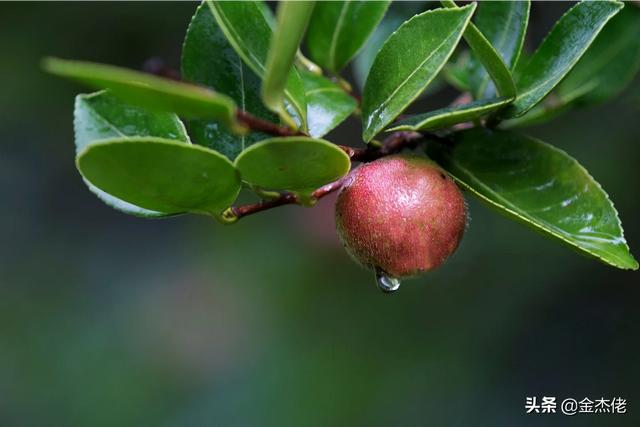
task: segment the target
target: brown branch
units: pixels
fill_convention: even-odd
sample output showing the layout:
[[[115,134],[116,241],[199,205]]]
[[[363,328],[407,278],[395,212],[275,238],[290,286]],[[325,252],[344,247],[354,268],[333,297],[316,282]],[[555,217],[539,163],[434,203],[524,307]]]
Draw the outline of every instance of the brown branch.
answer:
[[[267,200],[262,200],[256,203],[233,207],[230,208],[234,221],[245,216],[280,206],[291,204],[303,205],[300,199],[295,193],[285,192],[276,198]],[[311,199],[314,202],[342,188],[342,187],[346,178],[344,177],[317,189],[311,193]]]
[[[252,130],[266,133],[271,135],[280,136],[306,136],[304,133],[261,119],[243,110],[236,110],[236,116],[237,120]]]
[[[446,138],[440,137],[434,134],[413,132],[395,132],[385,139],[381,147],[376,148],[371,146],[366,148],[355,148],[344,146],[338,146],[345,151],[352,161],[368,162],[386,156],[397,153],[406,148],[413,148],[420,142],[427,140],[435,140],[441,142],[449,142]],[[243,217],[277,207],[290,204],[307,205],[297,194],[289,192],[284,192],[278,197],[271,199],[265,199],[256,203],[239,206],[234,206],[229,209],[230,215],[229,222],[234,222]],[[311,204],[328,195],[341,189],[347,180],[347,176],[321,187],[313,191],[310,196]]]
[[[253,204],[247,204],[247,205],[231,207],[231,211],[235,218],[239,219],[245,216],[287,204],[298,204],[298,199],[296,195],[292,193],[284,193],[276,199],[262,200]]]
[[[342,188],[347,178],[344,177],[338,180],[321,187],[312,192],[311,195],[316,201]]]
[[[178,71],[173,69],[166,64],[162,58],[158,57],[152,57],[147,59],[144,63],[142,67],[143,71],[147,73],[177,81],[181,81],[181,76]]]
[[[370,145],[365,148],[356,148],[344,146],[340,146],[347,154],[352,161],[366,162],[371,161],[393,154],[398,153],[406,148],[414,148],[420,140],[424,139],[424,135],[417,132],[395,132],[384,140],[381,147],[377,147]]]

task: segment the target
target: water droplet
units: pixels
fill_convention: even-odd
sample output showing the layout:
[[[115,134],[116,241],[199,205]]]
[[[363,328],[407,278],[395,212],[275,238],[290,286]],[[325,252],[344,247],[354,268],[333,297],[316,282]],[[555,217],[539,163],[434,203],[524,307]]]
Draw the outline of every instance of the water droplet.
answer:
[[[388,293],[392,293],[398,290],[401,283],[399,279],[389,276],[383,271],[377,268],[376,273],[376,282],[378,286],[383,292]]]

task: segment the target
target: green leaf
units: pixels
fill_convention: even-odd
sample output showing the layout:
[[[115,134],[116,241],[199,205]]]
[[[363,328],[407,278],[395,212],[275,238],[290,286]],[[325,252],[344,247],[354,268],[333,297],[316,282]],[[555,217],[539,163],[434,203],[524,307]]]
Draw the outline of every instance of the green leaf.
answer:
[[[475,129],[454,134],[452,146],[432,145],[428,151],[430,156],[448,170],[460,184],[489,205],[509,217],[517,220],[551,238],[556,239],[581,253],[594,257],[612,266],[624,269],[638,269],[638,263],[629,252],[615,208],[602,188],[577,161],[561,150],[533,138],[506,131],[493,131],[485,129]]]
[[[556,118],[571,109],[576,101],[582,99],[584,95],[590,93],[594,88],[596,82],[592,81],[580,87],[576,87],[573,92],[564,94],[563,97],[556,96],[553,92],[540,103],[534,107],[522,116],[504,121],[499,124],[502,129],[509,129],[519,127],[530,126],[540,124]]]
[[[235,103],[228,97],[205,88],[114,66],[81,61],[74,61],[50,58],[44,60],[44,68],[49,72],[56,75],[73,79],[95,88],[102,89],[110,89],[113,94],[130,103],[154,110],[173,112],[189,118],[211,118],[237,130],[239,127],[235,120]]]
[[[362,107],[364,128],[363,139],[368,142],[387,125],[395,119],[422,91],[436,76],[455,48],[475,8],[475,3],[461,8],[451,9],[438,9],[425,12],[410,19],[389,37],[376,56],[365,85]]]
[[[474,18],[477,28],[500,56],[508,70],[513,70],[521,53],[529,17],[530,1],[489,1],[480,3]],[[472,53],[467,70],[473,89],[473,94],[476,99],[495,97],[496,92],[495,85],[479,59]]]
[[[557,88],[558,97],[562,99],[568,98],[577,91],[586,86],[591,86],[592,90],[580,97],[578,102],[591,104],[601,102],[617,95],[629,84],[640,68],[640,8],[628,6],[624,9],[608,23],[573,69]]]
[[[459,45],[458,50],[453,54],[451,58],[442,70],[442,75],[448,84],[449,84],[461,92],[472,92],[472,85],[469,70],[471,59],[470,52],[466,50],[461,50]]]
[[[499,54],[487,39],[473,23],[469,23],[464,33],[464,38],[469,45],[492,79],[497,89],[499,95],[507,97],[514,97],[516,93],[516,87],[509,69]],[[444,0],[440,2],[447,7],[452,8],[458,8],[453,0]],[[478,92],[483,87],[478,87]]]
[[[308,191],[339,179],[348,173],[350,166],[350,160],[346,153],[335,145],[324,140],[304,137],[288,137],[286,138],[274,138],[262,141],[254,145],[240,154],[236,160],[235,164],[245,182],[262,188],[275,190]]]
[[[320,65],[334,73],[338,73],[351,59],[365,43],[382,19],[391,1],[347,1],[320,1],[316,6],[310,22],[307,37],[307,45],[311,58]]]
[[[501,123],[501,128],[510,128],[540,124],[555,118],[577,106],[584,106],[599,103],[617,95],[628,85],[640,68],[640,9],[629,7],[624,9],[608,23],[566,78],[560,83],[550,95],[524,115]]]
[[[284,91],[299,47],[314,6],[315,2],[309,1],[303,2],[287,0],[279,2],[276,29],[271,39],[267,60],[266,70],[262,90],[262,98],[265,104],[273,111],[277,112],[282,116],[288,116],[284,104]]]
[[[183,124],[177,116],[171,113],[150,111],[136,105],[129,104],[122,101],[107,90],[88,94],[81,94],[76,97],[74,109],[74,127],[76,148],[78,152],[96,140],[111,138],[120,138],[149,136],[189,143],[189,139]]]
[[[562,16],[523,68],[521,77],[517,83],[518,87],[518,95],[513,104],[506,108],[502,113],[504,117],[520,117],[542,100],[567,74],[586,51],[605,24],[624,7],[622,3],[610,1],[583,1],[574,6]]]
[[[268,53],[273,31],[268,12],[265,5],[258,1],[215,1],[207,0],[208,5],[213,13],[218,24],[235,50],[246,64],[259,76],[264,80],[267,70],[266,66]],[[304,96],[304,87],[297,71],[294,67],[289,75],[284,93],[289,103],[286,107],[287,111],[277,111],[282,119],[291,127],[300,127],[306,131],[306,104]]]
[[[77,96],[74,109],[74,126],[76,153],[80,152],[91,144],[109,138],[124,138],[148,136],[169,139],[179,142],[190,143],[182,122],[174,114],[163,112],[151,112],[134,105],[126,104],[105,90],[96,93]],[[90,190],[109,206],[128,214],[145,217],[156,217],[167,216],[163,213],[147,210],[119,199],[99,189],[85,179],[86,183]]]
[[[209,7],[205,4],[201,4],[194,15],[188,28],[182,51],[182,74],[184,79],[227,95],[235,101],[239,108],[261,119],[277,123],[278,117],[265,107],[260,97],[261,80],[241,59],[218,26]],[[256,132],[239,134],[231,132],[214,120],[200,120],[189,121],[189,128],[194,142],[220,152],[233,161],[242,150],[258,141],[270,137],[262,133]]]
[[[240,180],[237,172],[233,165],[227,158],[216,152],[203,147],[159,138],[145,137],[135,138],[115,138],[92,144],[83,150],[77,157],[77,166],[84,177],[100,189],[132,204],[151,210],[171,214],[187,212],[212,215],[217,216],[235,200],[240,189]]]
[[[465,105],[459,105],[440,109],[408,118],[396,123],[386,131],[408,131],[431,130],[446,128],[454,125],[460,123],[477,120],[497,110],[510,102],[510,98],[495,98],[491,99],[475,101]]]
[[[317,138],[322,137],[337,126],[343,121],[350,116],[357,107],[357,103],[355,99],[344,91],[340,86],[321,76],[308,72],[301,72],[301,76],[304,84],[307,103],[308,121],[309,133],[312,137]]]
[[[408,2],[400,1],[402,2],[392,2],[382,20],[373,32],[365,44],[358,53],[353,62],[353,70],[355,79],[361,89],[363,88],[368,74],[376,55],[388,37],[406,21],[417,13],[427,10],[428,6],[427,2],[412,1]],[[310,33],[311,29],[309,29],[308,34]]]

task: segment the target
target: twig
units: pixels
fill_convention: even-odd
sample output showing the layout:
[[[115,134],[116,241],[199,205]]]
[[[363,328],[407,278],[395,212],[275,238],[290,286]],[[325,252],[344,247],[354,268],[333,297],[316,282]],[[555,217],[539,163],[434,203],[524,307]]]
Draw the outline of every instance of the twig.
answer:
[[[434,134],[413,132],[396,132],[386,138],[381,147],[377,148],[370,147],[364,148],[355,148],[344,146],[338,146],[345,151],[352,161],[367,162],[386,156],[397,153],[406,148],[413,148],[420,142],[428,140],[435,140],[441,142],[449,142],[446,138],[440,137]],[[290,192],[283,192],[280,196],[270,199],[264,199],[256,203],[231,207],[228,212],[226,219],[229,223],[234,222],[243,217],[280,206],[293,204],[302,205],[309,205],[308,201],[301,199],[300,195]],[[313,191],[310,195],[310,202],[312,204],[331,193],[340,190],[346,181],[347,177],[345,177],[321,187]]]
[[[280,206],[291,204],[303,205],[297,193],[286,192],[277,198],[266,200],[262,200],[256,203],[241,206],[231,207],[230,211],[234,221],[243,217],[249,215]],[[311,198],[313,202],[315,202],[331,193],[341,189],[346,178],[342,178],[317,189],[311,193]]]
[[[259,118],[243,110],[236,110],[236,116],[237,120],[252,130],[266,133],[271,135],[280,136],[305,136],[305,134],[299,131],[288,128]]]
[[[283,193],[280,197],[266,200],[262,200],[256,203],[239,206],[231,207],[231,212],[236,220],[245,216],[287,204],[298,204],[298,197],[293,193]]]
[[[158,57],[151,57],[145,61],[142,67],[143,71],[158,76],[170,79],[172,80],[181,81],[181,76],[178,71],[173,69],[166,64],[162,58]]]
[[[339,147],[345,151],[352,161],[366,162],[375,160],[382,157],[397,153],[406,148],[414,148],[420,140],[424,139],[424,135],[417,132],[410,132],[396,132],[392,134],[383,141],[382,146],[377,148],[371,145],[365,148],[356,148],[344,146]]]

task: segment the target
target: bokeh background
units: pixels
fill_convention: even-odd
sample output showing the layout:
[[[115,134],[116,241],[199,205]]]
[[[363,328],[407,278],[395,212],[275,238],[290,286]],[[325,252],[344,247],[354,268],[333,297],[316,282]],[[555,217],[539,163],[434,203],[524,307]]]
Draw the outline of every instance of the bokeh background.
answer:
[[[162,220],[136,219],[107,208],[85,188],[75,169],[72,130],[73,96],[85,89],[42,73],[38,61],[46,55],[85,59],[138,68],[150,57],[160,57],[177,69],[183,34],[196,2],[88,3],[0,3],[0,382],[0,426],[527,426],[531,425],[640,426],[639,273],[617,271],[579,255],[469,200],[472,221],[458,253],[439,271],[405,283],[392,297],[377,291],[371,274],[359,268],[345,255],[334,234],[331,200],[324,199],[315,209],[285,206],[225,227],[203,217],[185,216]],[[608,191],[620,213],[632,250],[640,255],[640,227],[638,118],[640,114],[640,79],[619,97],[606,105],[574,112],[529,132],[572,153]],[[524,416],[525,396],[627,398],[627,415],[569,416]],[[569,3],[533,4],[530,44],[541,38]],[[360,130],[355,121],[340,128],[331,138],[342,143],[357,143]],[[424,98],[416,108],[445,106],[456,94],[448,89]]]

